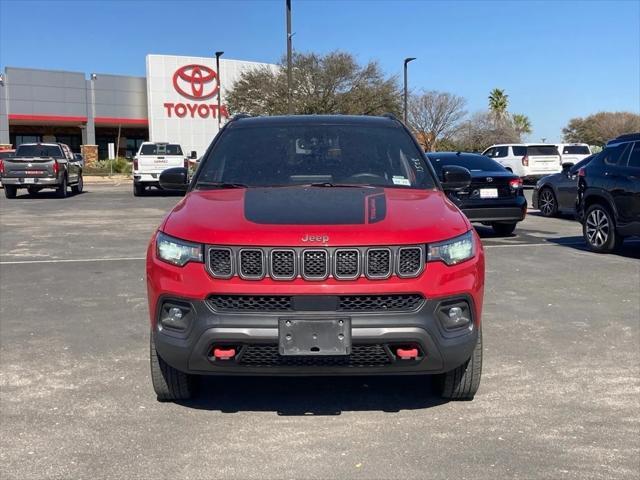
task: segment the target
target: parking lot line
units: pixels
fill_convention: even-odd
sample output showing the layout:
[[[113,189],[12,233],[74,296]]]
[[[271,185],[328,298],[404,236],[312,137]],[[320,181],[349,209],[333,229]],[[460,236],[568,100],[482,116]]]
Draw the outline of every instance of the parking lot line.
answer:
[[[109,257],[105,258],[98,258],[76,259],[59,259],[37,260],[4,261],[0,261],[0,265],[32,264],[64,263],[72,263],[95,262],[124,261],[130,261],[145,260],[145,257]]]

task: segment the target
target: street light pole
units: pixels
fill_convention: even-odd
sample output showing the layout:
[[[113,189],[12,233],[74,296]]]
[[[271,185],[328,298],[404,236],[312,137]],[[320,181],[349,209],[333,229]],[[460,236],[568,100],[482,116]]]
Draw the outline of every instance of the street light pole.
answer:
[[[222,51],[215,51],[216,63],[216,71],[218,86],[217,97],[218,107],[217,111],[218,123],[218,131],[221,127],[221,86],[220,63],[220,57],[225,53]]]
[[[407,114],[408,92],[407,69],[408,63],[416,59],[415,57],[409,57],[404,59],[404,100],[403,98],[404,104],[404,108],[403,112],[404,118],[404,123],[407,124]]]
[[[292,114],[292,53],[292,44],[291,21],[291,0],[286,0],[286,17],[287,39],[287,103],[288,113]]]

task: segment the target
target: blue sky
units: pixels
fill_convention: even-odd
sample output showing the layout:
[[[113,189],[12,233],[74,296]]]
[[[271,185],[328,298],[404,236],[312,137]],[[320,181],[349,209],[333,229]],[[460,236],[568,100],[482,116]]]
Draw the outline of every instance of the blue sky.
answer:
[[[354,54],[361,61],[378,60],[387,74],[401,76],[403,57],[419,57],[410,66],[410,86],[412,90],[427,89],[447,91],[466,97],[470,113],[486,108],[488,92],[495,87],[504,88],[510,97],[510,112],[528,114],[535,128],[531,140],[559,141],[562,128],[570,118],[603,110],[640,112],[640,1],[479,1],[293,0],[294,49],[301,51],[327,52],[341,48]],[[285,51],[285,0],[189,1],[60,1],[0,0],[0,65],[139,75],[144,75],[146,53],[206,56],[223,49],[227,58],[269,62],[276,62]]]

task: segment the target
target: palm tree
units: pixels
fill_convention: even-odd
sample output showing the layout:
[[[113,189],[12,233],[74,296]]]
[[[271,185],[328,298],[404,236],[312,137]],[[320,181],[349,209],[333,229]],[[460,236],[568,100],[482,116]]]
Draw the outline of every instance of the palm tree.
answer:
[[[499,124],[505,121],[507,115],[508,101],[508,95],[504,93],[504,90],[496,88],[490,92],[489,98],[489,108],[496,124]]]
[[[532,127],[530,119],[526,115],[522,114],[513,114],[512,117],[513,126],[517,134],[522,138],[523,135],[529,135],[532,131]]]

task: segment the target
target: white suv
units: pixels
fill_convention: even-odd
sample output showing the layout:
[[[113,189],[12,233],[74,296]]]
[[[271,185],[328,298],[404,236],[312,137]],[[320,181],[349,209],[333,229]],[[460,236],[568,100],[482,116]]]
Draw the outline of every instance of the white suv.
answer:
[[[591,155],[591,151],[589,145],[582,143],[573,143],[571,144],[557,144],[558,151],[561,156],[561,160],[563,164],[567,163],[576,164],[585,158]]]
[[[491,146],[483,152],[483,155],[490,157],[515,174],[526,180],[535,180],[547,175],[562,172],[561,158],[558,152],[557,146],[552,144],[500,144]]]

